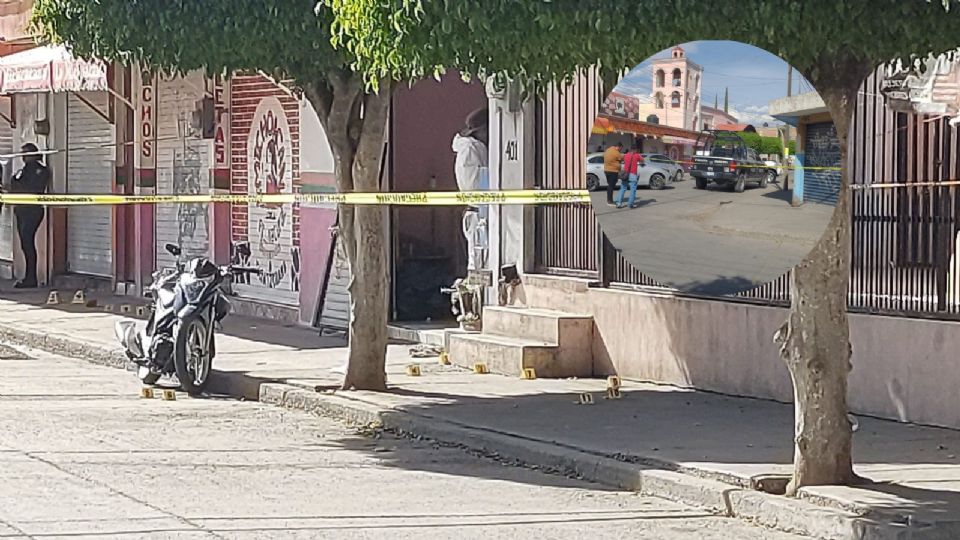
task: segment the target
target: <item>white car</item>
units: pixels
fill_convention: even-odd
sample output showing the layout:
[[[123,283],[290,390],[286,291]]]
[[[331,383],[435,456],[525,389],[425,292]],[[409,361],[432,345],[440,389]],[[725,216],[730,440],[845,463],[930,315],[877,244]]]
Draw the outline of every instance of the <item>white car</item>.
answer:
[[[764,162],[767,167],[775,171],[777,179],[782,176],[783,170],[782,166],[779,162],[772,160],[765,160]]]
[[[664,165],[644,160],[638,170],[638,186],[654,189],[663,189],[673,174],[662,166]],[[606,183],[606,178],[604,170],[604,159],[602,153],[595,153],[587,156],[586,165],[587,175],[587,190],[594,191],[605,189]]]

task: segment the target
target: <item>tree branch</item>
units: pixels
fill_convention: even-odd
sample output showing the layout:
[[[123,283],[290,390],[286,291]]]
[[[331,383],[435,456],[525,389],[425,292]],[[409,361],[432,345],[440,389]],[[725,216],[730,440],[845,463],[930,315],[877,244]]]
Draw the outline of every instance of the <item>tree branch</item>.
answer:
[[[333,99],[333,93],[331,87],[324,83],[317,84],[316,82],[310,81],[303,84],[304,93],[315,109],[322,125],[326,125],[329,121],[329,117],[331,110]]]

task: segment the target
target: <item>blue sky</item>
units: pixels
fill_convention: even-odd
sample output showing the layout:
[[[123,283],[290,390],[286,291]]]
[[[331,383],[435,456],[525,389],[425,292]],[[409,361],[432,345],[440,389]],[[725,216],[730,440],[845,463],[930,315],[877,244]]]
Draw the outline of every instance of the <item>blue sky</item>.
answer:
[[[759,126],[766,122],[775,125],[779,123],[767,115],[768,102],[786,96],[787,74],[787,63],[775,55],[753,46],[731,41],[697,41],[682,44],[688,58],[703,67],[702,104],[713,107],[715,94],[722,110],[725,88],[729,87],[731,113],[741,121]],[[629,95],[650,96],[652,81],[651,67],[653,59],[670,58],[671,50],[667,49],[646,60],[633,69],[618,85],[615,91]],[[812,86],[795,70],[793,76],[794,94],[812,91]]]

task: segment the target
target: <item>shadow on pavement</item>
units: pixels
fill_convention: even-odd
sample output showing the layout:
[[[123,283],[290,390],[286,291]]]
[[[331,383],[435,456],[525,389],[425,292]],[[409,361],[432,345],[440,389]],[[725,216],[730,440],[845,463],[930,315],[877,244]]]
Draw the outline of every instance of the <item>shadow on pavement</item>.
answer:
[[[322,336],[318,330],[306,330],[301,326],[280,324],[270,320],[248,317],[234,314],[227,317],[219,334],[271,345],[278,345],[300,350],[310,350],[346,347],[346,338],[340,335]],[[51,288],[43,288],[24,290],[14,289],[11,282],[1,282],[0,287],[0,300],[6,300],[27,306],[49,310],[54,313],[85,313],[95,316],[120,315],[119,311],[120,305],[130,305],[134,311],[122,316],[143,321],[147,318],[136,316],[136,307],[150,305],[150,299],[130,296],[114,296],[102,293],[89,293],[87,300],[97,300],[96,307],[88,307],[71,303],[74,291],[60,291],[60,304],[50,305],[46,304]],[[104,311],[103,306],[108,304],[115,306],[111,314]],[[112,323],[103,322],[109,326],[112,333]]]

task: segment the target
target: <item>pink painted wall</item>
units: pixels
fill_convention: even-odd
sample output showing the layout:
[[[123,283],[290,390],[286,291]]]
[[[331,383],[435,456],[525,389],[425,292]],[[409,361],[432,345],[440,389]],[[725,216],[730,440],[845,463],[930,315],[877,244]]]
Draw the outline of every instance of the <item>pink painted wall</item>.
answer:
[[[432,79],[420,81],[411,88],[404,87],[397,90],[393,103],[393,121],[392,148],[394,191],[456,191],[457,187],[454,171],[455,156],[451,147],[453,137],[462,128],[469,113],[487,105],[485,90],[480,82],[464,83],[459,75],[447,73],[439,82]],[[449,250],[458,268],[466,268],[465,241],[461,250],[461,223],[462,209],[457,207],[398,207],[393,209],[398,230],[402,237],[407,236],[418,239],[428,245]],[[431,176],[436,178],[435,184],[431,184]]]
[[[301,324],[309,325],[313,323],[322,293],[326,286],[326,272],[331,252],[332,237],[329,232],[336,222],[337,212],[335,207],[300,206],[300,227],[308,234],[301,234],[300,240],[301,268],[300,278],[299,319]],[[336,186],[333,174],[303,171],[301,175],[301,188],[307,191],[318,186],[331,187]]]

